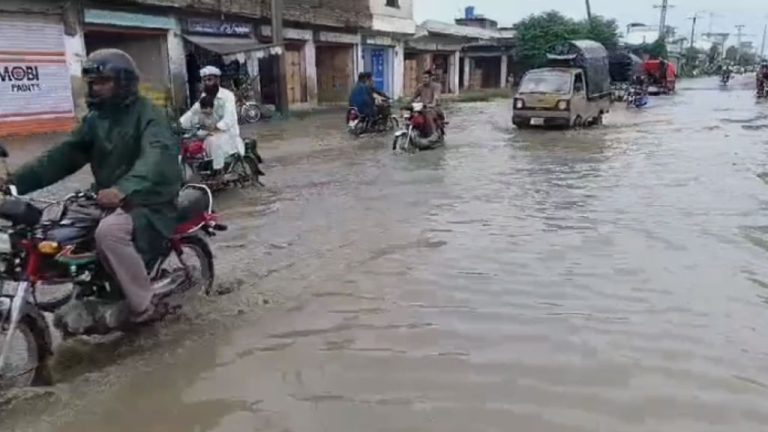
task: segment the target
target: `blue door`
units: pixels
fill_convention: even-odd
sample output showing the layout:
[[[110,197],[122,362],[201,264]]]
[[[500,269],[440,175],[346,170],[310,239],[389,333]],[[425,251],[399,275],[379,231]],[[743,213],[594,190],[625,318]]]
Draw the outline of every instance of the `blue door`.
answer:
[[[384,49],[371,49],[371,71],[373,74],[373,79],[376,89],[383,92],[387,92],[386,85],[386,55]]]
[[[364,62],[364,70],[372,73],[374,82],[376,89],[385,93],[390,94],[392,83],[390,59],[392,49],[387,47],[373,46],[364,46],[363,52]]]

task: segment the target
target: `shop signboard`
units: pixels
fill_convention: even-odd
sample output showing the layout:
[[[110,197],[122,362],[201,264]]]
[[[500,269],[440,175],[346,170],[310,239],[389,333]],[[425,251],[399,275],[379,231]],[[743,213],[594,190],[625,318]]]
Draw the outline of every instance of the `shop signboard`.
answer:
[[[253,24],[242,22],[201,19],[200,19],[187,19],[186,31],[191,34],[195,34],[217,36],[228,36],[251,37],[253,30]]]
[[[64,61],[60,63],[32,59],[21,61],[0,58],[0,114],[0,118],[25,118],[42,115],[74,115],[72,95],[68,70]]]

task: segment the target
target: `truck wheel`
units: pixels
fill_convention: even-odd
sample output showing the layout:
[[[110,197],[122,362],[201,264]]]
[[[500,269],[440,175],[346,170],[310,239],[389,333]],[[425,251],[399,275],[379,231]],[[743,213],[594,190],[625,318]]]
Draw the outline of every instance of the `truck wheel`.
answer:
[[[572,124],[573,128],[579,128],[583,127],[584,123],[582,117],[580,116],[576,116],[574,119]]]

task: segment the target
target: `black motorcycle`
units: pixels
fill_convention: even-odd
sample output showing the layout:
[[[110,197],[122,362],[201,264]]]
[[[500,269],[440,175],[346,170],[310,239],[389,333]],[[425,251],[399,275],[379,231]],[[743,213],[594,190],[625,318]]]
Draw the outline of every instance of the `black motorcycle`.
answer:
[[[381,133],[393,130],[399,127],[399,119],[391,113],[391,99],[386,98],[381,100],[377,105],[377,110],[378,114],[374,119],[363,115],[354,107],[349,107],[346,114],[347,132],[356,137],[370,133]]]
[[[46,383],[49,379],[47,364],[52,352],[51,330],[42,312],[54,313],[53,324],[66,338],[81,335],[100,335],[131,328],[128,308],[121,290],[98,259],[95,249],[95,231],[105,212],[98,207],[95,195],[88,192],[74,193],[61,202],[46,202],[19,197],[12,185],[3,190],[4,199],[0,206],[0,219],[6,222],[0,229],[0,278],[17,283],[14,295],[0,295],[0,390]],[[182,190],[178,200],[179,216],[177,232],[158,250],[150,275],[154,290],[153,299],[159,318],[179,308],[182,294],[196,291],[211,294],[214,280],[214,265],[212,251],[203,236],[214,236],[217,231],[225,231],[226,227],[218,223],[212,208],[212,195],[205,186],[189,185]],[[47,286],[68,284],[73,288],[67,295],[39,302],[37,292]],[[0,157],[7,158],[7,152],[0,146]]]

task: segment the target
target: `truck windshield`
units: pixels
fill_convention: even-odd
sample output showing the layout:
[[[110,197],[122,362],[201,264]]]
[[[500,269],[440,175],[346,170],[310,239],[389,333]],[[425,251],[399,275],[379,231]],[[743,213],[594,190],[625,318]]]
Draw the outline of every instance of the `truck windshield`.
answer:
[[[567,73],[549,72],[543,73],[528,74],[523,80],[518,93],[536,93],[559,94],[566,95],[571,93],[571,75]]]

